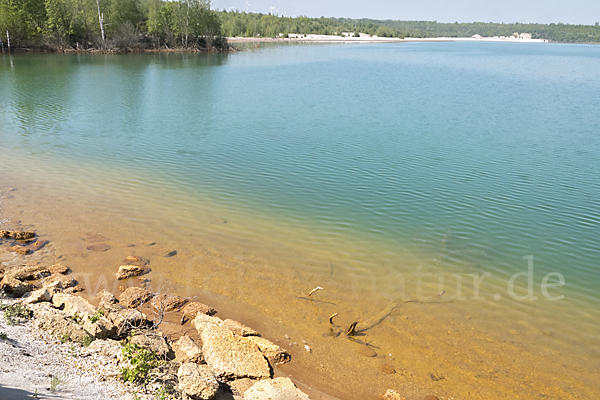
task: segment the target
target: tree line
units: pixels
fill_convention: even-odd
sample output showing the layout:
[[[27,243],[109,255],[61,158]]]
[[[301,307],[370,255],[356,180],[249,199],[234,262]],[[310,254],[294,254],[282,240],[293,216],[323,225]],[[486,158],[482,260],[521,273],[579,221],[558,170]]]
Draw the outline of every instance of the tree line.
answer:
[[[361,33],[383,37],[415,38],[456,37],[469,37],[478,34],[484,37],[505,36],[511,36],[515,33],[531,33],[533,39],[545,39],[558,42],[600,42],[600,28],[598,22],[594,25],[574,25],[559,23],[555,24],[487,23],[476,22],[472,23],[442,23],[434,21],[410,21],[334,18],[310,18],[302,16],[293,18],[269,14],[251,13],[224,10],[218,12],[223,35],[230,37],[241,36],[250,37],[259,35],[263,37],[275,37],[292,33],[297,34],[309,34],[340,35],[344,32]]]
[[[0,0],[0,39],[5,50],[10,42],[13,48],[25,47],[54,50],[69,48],[85,49],[144,48],[222,48],[227,46],[226,41],[221,34],[219,17],[215,11],[210,9],[210,0],[17,0]]]

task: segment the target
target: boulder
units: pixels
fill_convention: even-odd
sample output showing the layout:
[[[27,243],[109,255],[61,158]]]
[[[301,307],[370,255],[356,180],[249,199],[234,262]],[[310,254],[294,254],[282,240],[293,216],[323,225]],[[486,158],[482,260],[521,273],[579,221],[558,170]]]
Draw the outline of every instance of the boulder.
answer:
[[[254,385],[258,381],[247,378],[243,378],[229,382],[228,384],[235,399],[240,398],[238,399],[243,399],[244,393]]]
[[[198,399],[209,400],[213,398],[219,388],[219,384],[213,373],[211,371],[206,365],[200,365],[193,363],[187,363],[180,366],[177,376],[179,389],[186,394]]]
[[[193,340],[193,339],[186,335],[184,335],[176,342],[172,345],[175,355],[175,361],[182,363],[192,363],[201,364],[205,362],[204,357],[201,349]]]
[[[86,320],[88,316],[93,316],[96,312],[96,308],[93,306],[86,300],[81,297],[70,294],[60,293],[56,293],[52,299],[52,303],[55,307],[65,311],[67,313],[72,316],[77,315],[82,318]]]
[[[395,391],[396,390],[388,389],[382,397],[381,395],[381,399],[384,400],[405,400],[404,398],[399,395],[400,394]]]
[[[26,240],[31,239],[36,236],[34,232],[26,231],[0,231],[0,237],[2,238],[18,240]]]
[[[32,308],[34,315],[34,324],[36,327],[47,331],[62,338],[66,338],[81,343],[87,337],[91,335],[80,325],[73,321],[70,315],[63,311],[55,309],[48,303],[41,303]]]
[[[125,290],[119,297],[120,304],[126,307],[133,308],[137,307],[151,299],[153,295],[149,290],[136,287],[130,287]]]
[[[119,300],[113,295],[105,290],[103,290],[97,294],[96,293],[96,297],[98,297],[99,301],[99,305],[98,307],[102,309],[107,309],[111,307],[113,305],[119,303]]]
[[[55,264],[49,267],[48,268],[49,272],[54,275],[55,274],[59,274],[64,275],[68,273],[70,271],[68,267],[63,264],[62,264],[58,263],[60,264]]]
[[[192,323],[192,324],[197,330],[199,332],[203,329],[205,325],[209,324],[213,324],[221,326],[224,326],[223,322],[220,318],[199,313],[198,313],[194,319]]]
[[[159,331],[151,331],[142,334],[140,333],[135,335],[130,338],[129,342],[145,348],[150,350],[160,357],[165,358],[173,358],[172,350],[166,342],[164,337],[160,333]]]
[[[261,336],[258,332],[247,326],[239,322],[229,319],[223,321],[225,326],[229,329],[235,334],[239,336]]]
[[[21,297],[26,293],[32,291],[35,287],[30,283],[24,283],[19,280],[12,278],[8,276],[4,276],[4,277],[0,283],[0,290],[6,293],[11,295],[16,298]]]
[[[216,314],[216,310],[211,307],[199,302],[190,302],[185,305],[181,311],[185,314],[183,315],[191,320],[193,320],[199,313],[211,316]]]
[[[40,266],[31,266],[23,265],[21,266],[15,267],[5,272],[5,277],[10,277],[22,281],[31,281],[40,279],[48,276],[51,274],[47,268]]]
[[[41,249],[49,243],[49,241],[47,240],[38,240],[32,244],[29,245],[28,248],[32,252],[37,251]]]
[[[92,318],[88,316],[83,321],[83,328],[91,335],[98,339],[113,338],[117,338],[117,332],[118,328],[109,320],[105,317],[96,318]]]
[[[276,400],[309,400],[308,396],[297,388],[289,378],[279,377],[281,378],[262,380],[257,382],[249,389],[244,394],[244,400],[263,400],[267,399]]]
[[[25,304],[30,304],[42,302],[46,302],[51,301],[52,297],[48,289],[42,288],[43,289],[36,290],[32,292],[26,293],[22,298],[26,299],[22,302]]]
[[[263,338],[254,336],[250,336],[243,339],[257,346],[263,355],[269,362],[271,366],[287,363],[291,360],[291,355],[284,350],[284,349],[268,340]]]
[[[144,272],[144,268],[140,266],[136,265],[121,265],[118,272],[117,272],[116,276],[118,280],[121,280],[140,275]]]
[[[201,340],[203,344],[202,351],[206,362],[218,378],[222,380],[232,380],[242,378],[253,378],[257,379],[270,377],[270,370],[269,365],[257,346],[236,336],[227,328],[223,325],[209,321],[203,322],[198,319],[199,314],[194,321],[195,325],[199,331]]]
[[[158,310],[164,312],[168,312],[180,309],[183,306],[189,301],[184,298],[177,296],[169,296],[165,294],[160,294],[155,296],[154,296],[151,302],[152,306]]]
[[[22,255],[26,255],[30,254],[31,250],[26,247],[17,245],[9,247],[6,250],[9,252],[13,252]]]
[[[78,282],[73,278],[58,274],[59,275],[53,275],[43,280],[42,285],[43,287],[48,288],[61,289],[65,289],[76,286]]]

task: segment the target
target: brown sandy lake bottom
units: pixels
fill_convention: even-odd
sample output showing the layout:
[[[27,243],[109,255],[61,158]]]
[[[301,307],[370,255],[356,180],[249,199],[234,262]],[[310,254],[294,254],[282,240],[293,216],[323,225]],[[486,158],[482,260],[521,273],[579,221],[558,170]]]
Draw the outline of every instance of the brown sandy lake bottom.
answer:
[[[564,287],[548,288],[548,296],[566,295],[561,301],[547,300],[540,288],[542,276],[534,275],[533,288],[537,300],[513,300],[506,286],[511,276],[498,273],[482,280],[486,265],[447,265],[435,254],[426,254],[416,246],[398,245],[391,251],[389,245],[335,234],[316,237],[310,230],[288,225],[242,209],[235,213],[206,198],[163,190],[161,176],[142,178],[133,173],[91,166],[81,168],[56,161],[24,165],[12,154],[3,154],[0,184],[3,194],[2,215],[12,219],[2,229],[32,229],[49,242],[41,262],[62,262],[70,266],[90,297],[102,289],[118,292],[114,274],[126,255],[137,255],[149,260],[151,287],[158,291],[168,291],[210,304],[219,311],[218,316],[234,318],[257,329],[264,336],[279,343],[292,354],[292,362],[277,368],[276,373],[289,375],[311,394],[311,398],[376,399],[390,387],[412,400],[434,394],[442,399],[590,399],[600,393],[599,311],[588,298]],[[189,324],[180,328],[176,315],[164,325],[169,332],[191,331]],[[527,277],[519,276],[514,295],[527,295]],[[6,252],[7,243],[2,243],[1,261],[30,258]],[[353,321],[359,321],[357,335],[349,338],[343,333]],[[324,287],[308,298],[307,294],[317,286]],[[522,259],[522,272],[527,272],[527,259]],[[327,319],[336,312],[333,326]],[[473,282],[481,279],[477,290]]]

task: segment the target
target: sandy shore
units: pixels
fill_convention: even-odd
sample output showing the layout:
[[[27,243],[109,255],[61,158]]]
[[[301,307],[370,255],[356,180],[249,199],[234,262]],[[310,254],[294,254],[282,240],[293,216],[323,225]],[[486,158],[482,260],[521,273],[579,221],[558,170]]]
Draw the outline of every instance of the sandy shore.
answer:
[[[479,38],[467,37],[461,37],[453,38],[449,37],[427,38],[404,38],[406,39],[394,38],[365,36],[357,37],[343,37],[331,35],[306,35],[306,37],[294,38],[275,38],[253,37],[227,37],[228,43],[253,43],[258,42],[281,43],[300,43],[304,42],[325,43],[393,43],[416,42],[453,42],[457,41],[464,42],[479,42],[483,41],[490,42],[506,42],[529,43],[545,43],[549,40],[541,39],[524,39],[512,37],[483,37]]]

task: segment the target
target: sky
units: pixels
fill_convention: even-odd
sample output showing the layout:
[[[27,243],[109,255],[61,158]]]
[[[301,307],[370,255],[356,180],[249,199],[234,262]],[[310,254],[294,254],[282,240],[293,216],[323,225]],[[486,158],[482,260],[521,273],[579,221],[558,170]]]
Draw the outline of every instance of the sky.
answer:
[[[497,22],[544,23],[593,24],[600,20],[600,0],[421,0],[251,0],[212,0],[212,7],[220,9],[236,9],[242,11],[269,13],[272,6],[274,14],[292,16],[305,15],[311,17],[339,17],[408,20],[425,20],[443,22]]]

